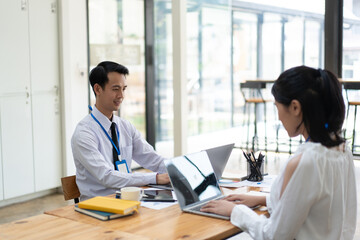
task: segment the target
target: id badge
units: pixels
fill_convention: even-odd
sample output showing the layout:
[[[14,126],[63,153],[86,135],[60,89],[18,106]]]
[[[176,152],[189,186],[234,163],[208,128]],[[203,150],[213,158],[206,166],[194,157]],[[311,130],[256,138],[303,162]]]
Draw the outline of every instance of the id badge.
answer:
[[[120,172],[125,173],[129,173],[128,167],[125,159],[121,160],[117,160],[115,163],[116,169],[117,170]]]

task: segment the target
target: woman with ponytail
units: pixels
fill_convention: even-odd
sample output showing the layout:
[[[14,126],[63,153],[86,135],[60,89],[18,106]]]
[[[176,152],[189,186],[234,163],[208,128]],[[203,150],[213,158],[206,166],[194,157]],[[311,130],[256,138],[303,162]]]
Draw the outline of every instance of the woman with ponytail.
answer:
[[[270,195],[266,197],[241,194],[231,195],[222,200],[214,201],[203,207],[202,211],[231,216],[231,222],[250,234],[255,239],[353,239],[356,227],[357,204],[355,174],[352,154],[341,136],[341,131],[345,114],[345,108],[341,85],[336,76],[329,71],[300,66],[288,70],[282,73],[273,85],[272,90],[279,117],[290,137],[303,136],[306,141],[287,162],[272,186]],[[248,207],[266,204],[270,217],[259,216]]]

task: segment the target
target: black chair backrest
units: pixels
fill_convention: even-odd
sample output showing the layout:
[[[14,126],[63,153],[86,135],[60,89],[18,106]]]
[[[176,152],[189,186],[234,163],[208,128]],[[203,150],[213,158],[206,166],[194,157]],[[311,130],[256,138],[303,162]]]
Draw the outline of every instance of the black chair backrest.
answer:
[[[248,82],[244,82],[240,83],[240,87],[241,89],[245,88],[256,89],[262,89],[266,88],[266,83],[262,82],[250,81],[246,81]]]
[[[265,101],[261,92],[261,90],[266,88],[266,83],[262,82],[251,81],[247,81],[245,82],[241,82],[240,85],[240,90],[246,102],[248,102],[250,98],[251,99],[259,99],[259,98],[263,101],[261,102],[265,102]],[[244,90],[247,90],[248,94],[245,93]]]
[[[343,85],[344,90],[345,88],[346,98],[347,102],[350,103],[352,98],[353,98],[351,94],[351,93],[348,92],[354,92],[351,90],[360,90],[360,82],[344,82],[342,83]]]
[[[360,88],[360,82],[343,82],[343,86],[345,90],[359,90]]]

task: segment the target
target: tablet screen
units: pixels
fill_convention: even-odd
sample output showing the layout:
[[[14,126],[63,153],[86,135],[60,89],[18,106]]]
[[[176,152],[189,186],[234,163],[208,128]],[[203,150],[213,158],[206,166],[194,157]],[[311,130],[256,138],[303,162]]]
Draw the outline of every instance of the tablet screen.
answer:
[[[144,195],[141,201],[175,201],[175,200],[172,195],[172,191],[170,190],[146,190],[145,188],[144,192],[145,196]]]

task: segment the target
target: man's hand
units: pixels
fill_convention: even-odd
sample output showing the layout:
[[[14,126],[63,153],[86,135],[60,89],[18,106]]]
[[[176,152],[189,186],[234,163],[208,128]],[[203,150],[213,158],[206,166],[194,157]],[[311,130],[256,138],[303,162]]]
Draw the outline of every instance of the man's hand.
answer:
[[[156,183],[159,184],[168,184],[170,181],[169,177],[167,173],[163,173],[165,174],[157,174],[156,177]]]

